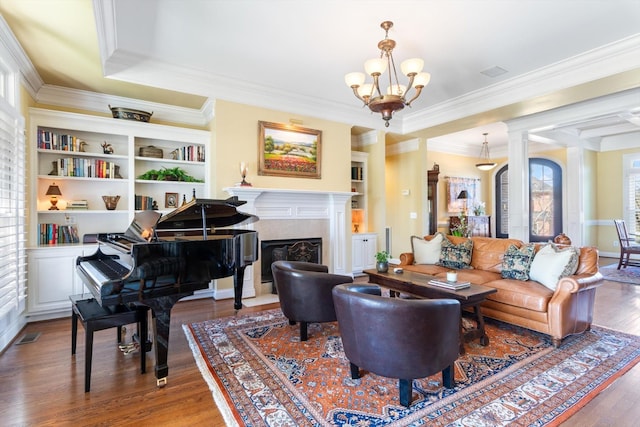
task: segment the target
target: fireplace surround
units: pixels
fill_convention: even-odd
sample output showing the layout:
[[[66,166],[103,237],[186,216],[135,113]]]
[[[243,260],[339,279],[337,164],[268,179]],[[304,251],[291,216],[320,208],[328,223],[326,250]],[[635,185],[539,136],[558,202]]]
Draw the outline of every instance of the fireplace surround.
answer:
[[[323,264],[327,265],[331,273],[351,275],[350,255],[351,251],[350,225],[346,213],[352,192],[281,189],[271,189],[251,187],[227,187],[224,191],[247,202],[237,210],[259,216],[260,220],[251,224],[235,226],[239,228],[257,230],[260,241],[316,237],[322,239],[321,259]],[[266,288],[261,285],[262,258],[259,258],[245,273],[243,297],[245,298],[272,292],[270,287]],[[213,296],[217,299],[226,298],[233,294],[231,289],[216,289]]]

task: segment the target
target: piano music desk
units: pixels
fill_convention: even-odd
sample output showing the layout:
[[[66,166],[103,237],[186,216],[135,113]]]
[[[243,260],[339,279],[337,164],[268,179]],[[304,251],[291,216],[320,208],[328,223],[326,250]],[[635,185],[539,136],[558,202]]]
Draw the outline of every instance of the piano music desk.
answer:
[[[141,374],[146,372],[146,357],[148,334],[148,313],[149,307],[141,304],[136,304],[102,307],[95,299],[80,295],[71,295],[70,299],[72,303],[72,356],[76,354],[77,332],[77,322],[79,318],[85,329],[85,392],[89,392],[90,388],[93,341],[93,332],[117,326],[117,335],[118,343],[122,342],[122,326],[134,323],[137,324],[140,349]]]

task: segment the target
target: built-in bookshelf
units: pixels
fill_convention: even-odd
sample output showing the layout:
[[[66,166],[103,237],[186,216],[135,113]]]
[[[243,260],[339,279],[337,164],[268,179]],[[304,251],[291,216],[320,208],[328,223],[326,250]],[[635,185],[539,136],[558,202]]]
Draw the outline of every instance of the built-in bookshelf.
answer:
[[[138,210],[157,208],[163,214],[171,212],[178,201],[186,197],[189,201],[194,193],[199,197],[209,197],[208,168],[210,132],[111,118],[32,108],[30,114],[28,141],[29,147],[29,205],[28,256],[28,314],[34,321],[69,315],[69,295],[85,292],[83,281],[76,275],[76,258],[96,253],[96,243],[84,242],[84,236],[99,233],[124,232]],[[167,171],[178,168],[198,182],[170,181],[138,178],[150,170]],[[53,197],[56,209],[51,209]],[[112,209],[107,209],[107,201]]]
[[[84,235],[108,232],[124,232],[137,210],[156,209],[166,214],[176,207],[166,200],[191,199],[193,192],[199,197],[208,197],[208,151],[210,132],[163,125],[34,108],[30,109],[31,184],[31,201],[32,211],[29,238],[30,246],[61,244],[67,245],[82,242]],[[40,228],[47,224],[67,230],[72,226],[78,239],[50,239],[45,243]],[[177,169],[192,178],[191,182],[139,178],[149,171],[156,170],[162,173]],[[51,209],[51,195],[46,194],[52,185],[59,189],[56,206],[59,210]],[[108,209],[106,200],[119,196],[115,209]]]
[[[362,233],[367,231],[367,169],[368,153],[356,151],[352,151],[351,156],[351,188],[353,195],[351,200],[352,214],[352,231],[356,233]]]

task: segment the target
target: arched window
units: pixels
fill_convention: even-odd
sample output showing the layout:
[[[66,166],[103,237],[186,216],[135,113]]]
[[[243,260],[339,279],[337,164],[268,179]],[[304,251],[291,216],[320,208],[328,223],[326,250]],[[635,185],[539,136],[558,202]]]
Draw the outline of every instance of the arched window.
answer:
[[[530,232],[529,241],[534,242],[551,240],[562,231],[562,170],[558,164],[550,160],[532,157],[529,161],[529,213],[530,221],[529,226]],[[509,186],[508,181],[508,165],[506,165],[496,173],[496,237],[508,238],[508,220],[509,216],[508,207]]]

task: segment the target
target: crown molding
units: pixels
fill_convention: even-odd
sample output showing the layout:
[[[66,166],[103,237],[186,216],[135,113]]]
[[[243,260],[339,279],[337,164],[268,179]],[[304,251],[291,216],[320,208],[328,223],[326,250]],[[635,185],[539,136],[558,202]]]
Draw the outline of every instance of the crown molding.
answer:
[[[533,71],[450,100],[435,106],[404,115],[402,126],[402,134],[409,133],[519,102],[556,91],[627,71],[640,68],[640,34],[638,34]]]
[[[206,126],[213,114],[213,106],[208,102],[199,110],[151,102],[135,99],[61,87],[53,85],[45,85],[37,92],[36,101],[39,103],[110,114],[109,105],[116,106],[123,106],[144,111],[153,112],[153,118],[166,122],[187,124],[197,126]]]
[[[358,135],[352,135],[352,146],[355,148],[362,148],[368,146],[375,145],[378,141],[378,131],[373,130],[373,131],[366,132]]]
[[[23,85],[34,100],[38,92],[44,83],[27,54],[26,54],[8,25],[0,14],[0,41],[7,51],[18,67]]]
[[[404,141],[386,147],[386,156],[396,155],[406,153],[415,152],[419,150],[419,145],[420,139],[416,138]]]

